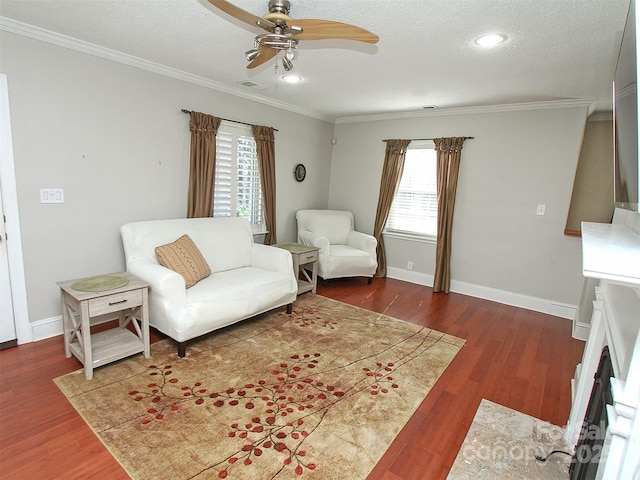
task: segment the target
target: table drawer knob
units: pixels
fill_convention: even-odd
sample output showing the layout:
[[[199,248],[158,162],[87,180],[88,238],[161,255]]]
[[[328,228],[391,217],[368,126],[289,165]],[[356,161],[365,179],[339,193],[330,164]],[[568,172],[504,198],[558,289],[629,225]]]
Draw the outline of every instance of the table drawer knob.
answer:
[[[111,306],[126,303],[127,301],[127,299],[124,299],[119,301],[113,302],[109,302],[108,305]]]

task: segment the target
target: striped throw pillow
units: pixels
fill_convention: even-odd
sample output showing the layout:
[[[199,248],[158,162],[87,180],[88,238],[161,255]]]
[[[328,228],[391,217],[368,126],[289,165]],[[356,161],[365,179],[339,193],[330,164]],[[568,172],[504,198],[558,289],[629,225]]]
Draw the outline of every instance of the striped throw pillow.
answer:
[[[156,247],[155,251],[158,259],[161,265],[175,271],[184,277],[187,289],[189,288],[204,278],[210,275],[211,271],[206,261],[197,247],[189,236],[185,234],[172,243],[167,244]]]

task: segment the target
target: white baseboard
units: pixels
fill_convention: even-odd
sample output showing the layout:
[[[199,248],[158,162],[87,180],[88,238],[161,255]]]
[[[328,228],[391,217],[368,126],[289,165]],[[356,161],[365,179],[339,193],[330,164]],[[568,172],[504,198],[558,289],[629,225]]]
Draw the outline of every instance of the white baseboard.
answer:
[[[451,280],[450,290],[453,292],[471,296],[547,314],[567,319],[573,320],[576,313],[577,306],[520,294],[469,283]],[[433,286],[433,275],[410,271],[393,267],[388,267],[387,271],[387,275],[392,278],[431,287]]]
[[[58,316],[52,317],[36,321],[32,323],[32,331],[33,341],[37,341],[64,334],[62,314]],[[91,324],[92,326],[114,320],[117,320],[118,317],[113,317],[113,314],[106,314],[101,316],[91,318]]]
[[[585,341],[588,339],[590,328],[590,324],[575,321],[573,327],[572,337],[579,340]]]
[[[37,341],[63,334],[63,329],[62,316],[61,315],[36,321],[31,324],[33,341]]]
[[[575,316],[577,307],[552,301],[491,288],[458,281],[451,281],[451,291],[453,292],[540,312],[559,317],[573,320]],[[33,341],[41,340],[63,334],[62,315],[32,322]],[[388,267],[387,275],[392,278],[430,287],[433,287],[433,275],[426,274],[392,267]],[[573,337],[585,341],[589,332],[589,325],[578,323],[574,327]]]
[[[409,282],[412,283],[432,287],[434,279],[433,275],[411,271],[394,267],[387,267],[387,276],[391,278]]]

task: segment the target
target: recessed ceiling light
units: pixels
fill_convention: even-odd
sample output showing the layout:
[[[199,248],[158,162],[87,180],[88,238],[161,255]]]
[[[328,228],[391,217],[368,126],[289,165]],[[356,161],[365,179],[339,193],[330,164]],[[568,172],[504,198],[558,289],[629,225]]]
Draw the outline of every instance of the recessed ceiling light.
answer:
[[[282,76],[282,80],[288,83],[297,83],[301,81],[302,79],[303,78],[298,75],[292,74],[289,74]]]
[[[485,35],[480,37],[475,40],[475,43],[480,46],[487,47],[492,47],[504,42],[507,38],[506,35],[500,34],[491,34]]]

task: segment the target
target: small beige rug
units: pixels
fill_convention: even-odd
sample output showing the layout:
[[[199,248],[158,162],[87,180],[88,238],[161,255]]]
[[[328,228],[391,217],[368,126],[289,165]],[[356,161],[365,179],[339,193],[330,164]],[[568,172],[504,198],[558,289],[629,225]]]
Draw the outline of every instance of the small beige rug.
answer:
[[[470,428],[447,478],[451,480],[567,480],[571,457],[563,454],[555,454],[549,457],[547,462],[539,462],[535,457],[545,458],[553,450],[570,451],[564,441],[565,429],[484,399],[480,404]]]
[[[186,358],[176,358],[176,344],[167,340],[152,345],[152,358],[146,359],[139,355],[95,370],[93,380],[85,381],[81,369],[54,381],[133,479],[207,479],[211,478],[258,479],[365,479],[465,342],[461,339],[309,293],[295,301],[293,314],[271,312],[214,333],[188,345]]]

